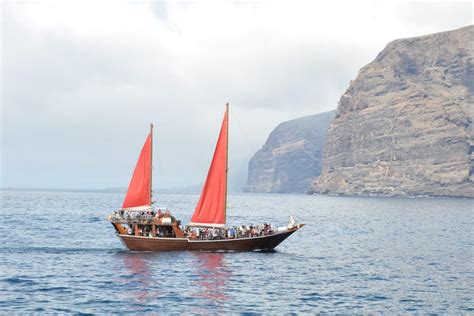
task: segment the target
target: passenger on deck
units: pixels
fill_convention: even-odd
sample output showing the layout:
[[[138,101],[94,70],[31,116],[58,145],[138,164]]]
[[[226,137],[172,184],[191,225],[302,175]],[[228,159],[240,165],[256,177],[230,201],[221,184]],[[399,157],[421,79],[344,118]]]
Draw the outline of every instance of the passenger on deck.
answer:
[[[236,232],[234,227],[233,227],[229,229],[228,234],[228,238],[232,238],[232,239],[236,237]]]
[[[269,228],[267,223],[264,223],[263,226],[263,235],[268,235],[269,231]]]
[[[247,237],[247,229],[245,225],[243,225],[239,228],[240,236],[241,237]]]

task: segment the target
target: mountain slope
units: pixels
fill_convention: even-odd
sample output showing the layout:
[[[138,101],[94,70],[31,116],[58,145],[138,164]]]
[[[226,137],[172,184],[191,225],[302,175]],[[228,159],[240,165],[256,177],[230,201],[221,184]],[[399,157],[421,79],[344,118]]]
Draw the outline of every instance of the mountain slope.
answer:
[[[335,114],[335,111],[308,116],[282,123],[272,131],[265,144],[253,157],[249,162],[248,177],[247,184],[244,191],[251,192],[306,193],[312,182],[320,173],[322,165],[323,148],[326,140],[326,132],[329,125]]]
[[[474,25],[455,30],[413,38],[396,40],[387,45],[374,61],[361,69],[357,77],[350,85],[339,101],[336,117],[328,131],[321,176],[313,184],[312,191],[316,193],[359,195],[418,195],[474,197],[474,136],[472,124],[474,111]]]

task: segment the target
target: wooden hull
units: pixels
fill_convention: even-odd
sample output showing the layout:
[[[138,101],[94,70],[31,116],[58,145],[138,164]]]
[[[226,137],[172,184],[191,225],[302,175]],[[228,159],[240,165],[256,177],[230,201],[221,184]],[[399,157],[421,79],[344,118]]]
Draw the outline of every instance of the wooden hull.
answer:
[[[301,224],[285,232],[281,232],[266,236],[218,240],[192,240],[185,238],[173,238],[147,237],[119,234],[118,236],[126,247],[131,250],[144,251],[182,251],[186,250],[193,251],[242,251],[265,250],[272,250],[292,234],[305,224]]]

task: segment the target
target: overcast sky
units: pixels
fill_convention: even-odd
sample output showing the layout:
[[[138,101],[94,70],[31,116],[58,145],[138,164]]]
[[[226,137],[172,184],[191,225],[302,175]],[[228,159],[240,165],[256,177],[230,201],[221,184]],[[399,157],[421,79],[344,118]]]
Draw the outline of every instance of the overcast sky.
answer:
[[[308,1],[116,1],[5,1],[0,4],[1,12],[1,154],[0,187],[90,188],[126,187],[151,121],[155,124],[154,183],[157,187],[168,188],[202,184],[204,180],[215,144],[226,102],[230,102],[230,187],[239,190],[246,180],[248,159],[262,146],[271,130],[282,121],[335,109],[339,98],[361,67],[373,60],[388,42],[398,38],[415,36],[458,28],[473,23],[473,2],[414,2]]]

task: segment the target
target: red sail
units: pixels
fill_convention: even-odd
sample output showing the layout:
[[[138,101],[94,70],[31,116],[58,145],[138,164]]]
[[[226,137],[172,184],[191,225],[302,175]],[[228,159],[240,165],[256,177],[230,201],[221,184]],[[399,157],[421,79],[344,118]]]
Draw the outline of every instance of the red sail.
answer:
[[[225,225],[226,219],[227,178],[227,153],[228,131],[228,107],[225,113],[215,151],[201,195],[191,220],[191,225],[217,226],[221,226]]]
[[[152,139],[151,132],[148,136],[142,149],[137,163],[122,207],[125,208],[129,208],[141,206],[151,206],[151,175]]]

